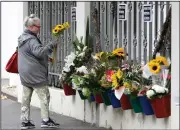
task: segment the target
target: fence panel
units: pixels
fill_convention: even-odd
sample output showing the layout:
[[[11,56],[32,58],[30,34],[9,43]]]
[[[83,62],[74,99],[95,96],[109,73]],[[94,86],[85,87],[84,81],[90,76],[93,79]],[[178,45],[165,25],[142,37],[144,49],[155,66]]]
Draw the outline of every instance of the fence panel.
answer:
[[[133,60],[139,63],[143,62],[146,63],[152,58],[152,54],[154,47],[157,42],[164,22],[167,15],[168,10],[170,6],[169,2],[128,2],[122,1],[120,2],[91,2],[91,16],[94,15],[94,8],[100,12],[95,12],[101,16],[99,16],[100,22],[100,31],[101,47],[103,51],[111,51],[118,47],[124,47],[126,52],[128,53],[128,61]],[[90,28],[91,34],[95,36],[95,30],[94,32],[95,25],[90,25],[91,29]],[[163,51],[169,49],[164,49],[161,51],[161,55],[167,55],[167,51]],[[93,22],[90,23],[93,24]]]

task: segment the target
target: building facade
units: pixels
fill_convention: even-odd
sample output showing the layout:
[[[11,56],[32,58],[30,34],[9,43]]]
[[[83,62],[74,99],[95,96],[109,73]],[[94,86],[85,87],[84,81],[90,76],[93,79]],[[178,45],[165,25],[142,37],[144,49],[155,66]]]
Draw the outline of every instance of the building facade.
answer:
[[[175,129],[179,128],[179,105],[177,104],[179,101],[179,73],[176,72],[179,68],[179,43],[179,27],[180,19],[179,21],[180,3],[178,2],[105,2],[25,2],[21,5],[22,13],[19,14],[22,21],[19,23],[23,26],[22,22],[24,17],[32,13],[34,13],[42,19],[42,28],[40,36],[44,44],[52,40],[51,31],[56,24],[63,23],[68,21],[72,27],[64,33],[61,38],[61,43],[57,50],[56,60],[55,64],[49,63],[49,81],[51,97],[50,108],[53,111],[68,116],[103,127],[115,129],[149,129],[147,128],[156,129]],[[96,37],[99,31],[99,36],[101,48],[95,40],[95,46],[94,51],[103,50],[110,51],[117,47],[124,47],[130,56],[129,60],[133,59],[138,62],[145,63],[152,58],[152,54],[154,46],[157,42],[160,32],[160,30],[166,18],[170,6],[172,9],[172,31],[171,38],[173,43],[171,47],[172,54],[176,54],[171,56],[172,66],[172,82],[172,86],[171,111],[171,116],[168,118],[158,119],[153,116],[145,116],[142,114],[135,114],[132,110],[124,111],[120,109],[114,109],[110,106],[104,106],[104,104],[89,103],[88,101],[80,99],[79,95],[73,96],[65,96],[63,91],[60,86],[58,78],[64,63],[63,62],[64,57],[70,53],[72,49],[71,43],[75,35],[79,37],[85,36],[86,18],[90,17],[90,33]],[[40,108],[38,97],[34,92],[31,104]],[[22,86],[19,82],[18,89],[18,101],[21,102],[21,92]],[[146,8],[146,12],[150,11],[150,16],[145,16],[144,8]],[[97,24],[93,24],[93,18],[97,16]],[[162,51],[161,54],[168,56],[168,53]]]

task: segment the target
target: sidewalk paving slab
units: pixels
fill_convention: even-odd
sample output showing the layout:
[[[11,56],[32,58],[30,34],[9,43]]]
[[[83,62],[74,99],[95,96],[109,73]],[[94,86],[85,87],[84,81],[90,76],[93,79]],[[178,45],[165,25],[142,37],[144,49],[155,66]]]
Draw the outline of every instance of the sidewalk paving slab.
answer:
[[[9,99],[5,100],[1,100],[1,128],[2,130],[13,129],[20,129],[20,103],[17,102]],[[82,121],[69,117],[61,115],[56,113],[50,112],[50,117],[51,115],[52,119],[56,120],[56,122],[60,123],[60,128],[57,129],[60,130],[91,130],[95,129],[100,130],[108,130],[105,128],[92,126],[90,123],[86,123]],[[35,107],[31,107],[31,119],[32,119],[36,126],[35,130],[40,129],[41,129],[40,126],[41,120],[40,113],[40,109]],[[55,130],[53,129],[52,129],[50,130]],[[49,130],[49,128],[47,129]]]

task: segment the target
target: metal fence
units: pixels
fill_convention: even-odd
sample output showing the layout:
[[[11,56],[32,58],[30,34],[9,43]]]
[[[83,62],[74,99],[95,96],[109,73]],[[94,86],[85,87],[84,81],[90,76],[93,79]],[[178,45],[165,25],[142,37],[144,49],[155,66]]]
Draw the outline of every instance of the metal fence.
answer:
[[[93,25],[92,19],[94,18],[95,9],[97,9],[97,14],[99,23],[100,33],[101,49],[104,51],[111,51],[118,47],[124,47],[126,52],[128,53],[128,60],[133,60],[137,62],[142,62],[146,63],[150,59],[152,58],[152,52],[155,45],[157,43],[162,26],[165,20],[170,6],[169,2],[122,2],[124,1],[118,2],[112,2],[114,1],[109,2],[90,2],[91,16],[91,34],[97,37],[97,25]]]
[[[41,27],[40,38],[43,44],[46,44],[52,40],[53,40],[52,35],[52,30],[55,26],[55,25],[64,23],[64,22],[68,21],[71,27],[71,28],[65,31],[63,35],[61,35],[60,45],[58,45],[56,53],[56,58],[54,63],[50,62],[49,63],[49,85],[51,86],[60,87],[59,79],[59,75],[61,72],[62,68],[64,65],[64,58],[69,54],[70,54],[72,47],[72,41],[74,37],[76,30],[76,22],[73,16],[77,17],[75,16],[77,15],[71,15],[73,11],[73,8],[71,7],[76,7],[76,2],[39,2],[41,1],[37,2],[30,1],[32,2],[28,2],[28,13],[31,14],[36,14],[41,20]]]
[[[128,60],[133,60],[140,63],[145,62],[152,58],[152,52],[155,45],[157,43],[162,26],[165,20],[170,6],[170,2],[113,2],[114,1],[109,2],[90,2],[90,32],[94,37],[94,44],[98,46],[94,47],[94,51],[98,51],[101,49],[104,51],[111,51],[118,47],[124,47],[126,52],[128,53]],[[74,37],[76,30],[76,22],[74,18],[76,19],[76,13],[74,16],[73,11],[76,6],[76,2],[28,2],[29,6],[28,7],[29,14],[33,13],[37,15],[41,20],[41,29],[40,38],[43,43],[46,44],[52,39],[51,32],[53,28],[56,24],[60,24],[68,21],[72,27],[63,33],[60,41],[61,43],[59,47],[58,45],[56,59],[54,65],[49,61],[49,85],[52,86],[59,87],[60,85],[58,78],[58,76],[61,72],[62,68],[64,65],[64,60],[65,56],[69,54],[72,49],[72,41]],[[94,15],[95,13],[97,17],[97,21],[93,22]],[[97,45],[98,44],[99,42],[100,46]]]

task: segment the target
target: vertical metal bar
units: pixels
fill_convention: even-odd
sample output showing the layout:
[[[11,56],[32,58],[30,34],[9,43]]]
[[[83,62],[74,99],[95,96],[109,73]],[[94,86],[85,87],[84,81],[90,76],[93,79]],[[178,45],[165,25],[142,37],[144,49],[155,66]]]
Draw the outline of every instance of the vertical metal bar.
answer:
[[[155,16],[154,19],[155,17],[154,23],[155,21],[154,26],[154,48],[156,46],[158,38],[158,18],[159,20],[158,15],[158,2],[155,2],[155,6],[154,11]]]
[[[67,44],[66,49],[66,54],[68,55],[70,52],[71,39],[70,38],[71,36],[69,28],[68,30],[66,30],[67,39],[67,43],[65,44]],[[67,10],[66,21],[64,22],[69,22],[71,17],[71,10],[70,5],[71,7],[71,2],[67,2]]]
[[[27,3],[29,4],[28,8],[29,7],[28,15],[33,14],[34,10],[34,3],[35,2],[31,1]]]
[[[118,38],[117,36],[118,40],[118,44],[119,42],[118,47],[123,47],[123,21],[118,19],[117,18],[117,25],[118,31],[117,29],[117,34]],[[118,3],[119,4],[122,2],[117,2],[117,11],[118,13],[119,11]],[[116,17],[118,18],[119,14],[117,13],[117,16]]]
[[[132,18],[131,17],[132,13],[131,15],[132,9],[132,2],[128,2],[128,16],[127,25],[128,35],[127,36],[128,40],[127,38],[128,42],[128,60],[130,61],[132,56],[131,52],[132,40],[132,35],[131,33],[132,29],[131,31],[132,27],[131,25],[132,21],[131,22]]]
[[[40,2],[40,16],[41,22],[40,35],[40,39],[42,42],[43,44],[43,28],[44,30],[43,25],[44,24],[43,17],[43,12],[44,14],[43,6],[43,2]]]
[[[137,27],[138,37],[138,62],[141,63],[142,55],[142,2],[138,2],[138,16],[137,21],[138,19],[137,25],[138,23]]]
[[[123,27],[122,25],[123,29],[123,45],[125,53],[127,53],[127,41],[128,43],[127,38],[127,20],[123,21]],[[128,5],[128,3],[126,2],[123,3]],[[127,12],[128,12],[128,11],[127,10]],[[127,17],[127,19],[128,19],[128,18]]]
[[[68,53],[69,55],[72,50],[72,29],[68,29]],[[68,10],[68,23],[71,23],[71,7],[73,7],[73,2],[70,2],[68,8],[69,12]]]
[[[104,21],[105,23],[104,18],[104,12],[105,14],[104,10],[105,12],[105,7],[104,2],[100,2],[100,24],[101,22],[100,27],[100,33],[101,31],[100,36],[102,49],[104,52],[105,48],[105,44],[104,46],[105,41],[104,32],[105,28],[104,27]]]
[[[67,56],[67,30],[65,30],[64,33],[64,40],[65,38],[64,47],[64,55]],[[64,22],[63,23],[67,21],[68,9],[68,2],[67,1],[63,3],[65,3],[64,12],[65,10],[64,18]]]
[[[46,14],[47,18],[46,16],[47,22],[47,42],[50,42],[52,39],[52,28],[53,30],[52,23],[52,17],[53,13],[54,13],[52,9],[53,9],[52,6],[52,2],[48,2],[50,3],[47,3],[47,9],[46,7],[47,11],[46,9],[47,13]],[[50,74],[48,76],[49,82],[49,86],[52,86],[54,81],[53,78],[54,80],[54,76]],[[53,67],[52,62],[49,62],[48,67],[49,72],[53,72]]]
[[[112,2],[107,2],[107,34],[109,43],[108,48],[109,48],[108,51],[112,51],[113,47],[112,49],[113,45],[113,6]]]
[[[46,5],[44,1],[43,3],[43,20],[42,18],[43,24],[43,30],[42,34],[43,32],[43,37],[42,38],[43,44],[46,44],[46,41],[44,40],[46,36],[46,21],[47,23],[46,19],[46,15],[45,17],[46,13],[45,14],[46,10]]]
[[[64,32],[61,36],[61,53],[62,59],[61,57],[62,61],[62,66],[64,66],[64,57],[65,59],[64,52]],[[64,21],[64,3],[66,2],[62,2],[62,12],[61,13],[62,19],[61,23],[65,22]]]
[[[113,50],[119,46],[118,41],[118,36],[117,38],[118,33],[117,35],[118,31],[118,26],[117,13],[117,3],[119,2],[112,2],[113,6],[113,10],[112,15],[113,16],[112,20],[113,24],[112,22],[113,26],[112,25],[113,31],[112,29],[113,33],[113,47],[112,48]]]
[[[102,13],[104,20],[103,18],[104,22],[103,27],[104,28],[103,33],[102,35],[104,39],[104,44],[105,42],[104,47],[104,51],[107,51],[108,49],[109,44],[107,32],[107,16],[106,18],[107,10],[107,4],[108,3],[104,2],[102,4],[102,9],[104,10],[103,15]]]
[[[133,51],[133,55],[132,55],[134,63],[138,62],[137,61],[136,53],[137,41],[137,37],[136,39],[137,35],[137,25],[136,27],[137,23],[137,17],[136,19],[137,15],[137,2],[133,2],[133,6],[132,11],[133,9],[133,15],[132,13],[133,17],[132,16],[133,20],[132,18],[133,23],[132,21],[133,31],[132,32],[133,38],[132,36],[133,40],[133,43],[132,41],[133,46],[132,51]]]
[[[144,62],[147,63],[147,43],[148,45],[147,40],[147,22],[144,22],[144,34],[143,45],[144,55],[143,53],[144,57]],[[147,2],[144,2],[145,5]]]
[[[153,59],[152,58],[152,44],[153,36],[152,38],[153,34],[152,26],[152,22],[153,21],[149,22],[149,51],[148,49],[149,53],[149,60]],[[152,8],[153,11],[153,6],[151,6]],[[150,4],[151,4],[151,3],[150,2]],[[151,13],[151,15],[152,15],[152,14]]]

